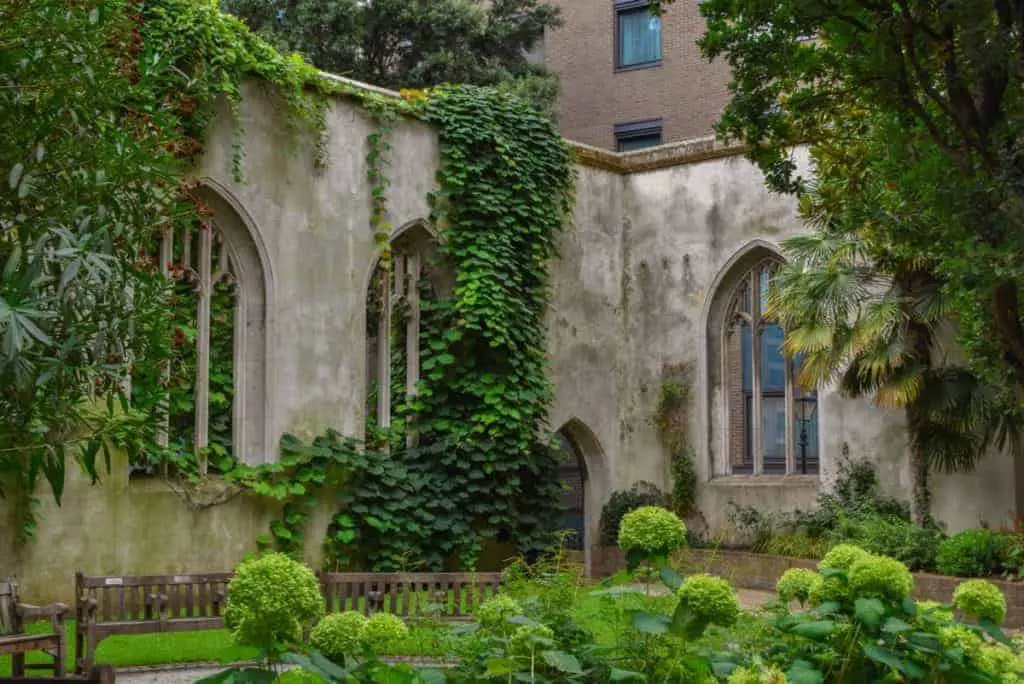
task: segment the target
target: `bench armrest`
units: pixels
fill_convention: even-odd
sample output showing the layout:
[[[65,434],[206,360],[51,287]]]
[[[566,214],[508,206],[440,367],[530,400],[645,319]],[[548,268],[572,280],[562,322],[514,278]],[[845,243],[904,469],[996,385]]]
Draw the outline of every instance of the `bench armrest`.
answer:
[[[62,626],[65,615],[69,612],[69,608],[65,603],[56,603],[41,607],[22,603],[17,604],[16,609],[21,619],[26,622],[32,620],[44,618],[49,618],[53,631],[59,631]]]

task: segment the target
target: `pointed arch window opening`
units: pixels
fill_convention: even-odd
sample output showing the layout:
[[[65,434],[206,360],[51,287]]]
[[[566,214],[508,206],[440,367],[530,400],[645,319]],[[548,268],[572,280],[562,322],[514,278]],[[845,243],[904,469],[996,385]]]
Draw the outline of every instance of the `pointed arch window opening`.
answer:
[[[240,376],[235,371],[239,360],[244,358],[245,335],[239,334],[236,323],[246,320],[245,298],[240,296],[241,281],[236,256],[214,221],[178,229],[166,228],[161,236],[158,258],[160,273],[173,283],[173,305],[184,304],[168,315],[175,316],[174,359],[165,365],[161,373],[167,391],[159,409],[155,439],[159,447],[177,453],[179,458],[193,458],[199,475],[209,474],[211,451],[219,463],[226,458],[239,463],[244,452],[243,432],[236,429],[244,418],[240,396]],[[132,474],[153,474],[152,464],[137,463],[132,466]],[[163,460],[159,469],[165,476],[170,464]],[[191,397],[191,407],[184,400]]]
[[[564,430],[560,430],[555,434],[556,446],[564,454],[558,470],[559,481],[564,485],[561,500],[562,518],[559,529],[564,532],[572,532],[565,540],[564,548],[571,550],[584,550],[587,544],[586,533],[586,495],[588,484],[588,474],[582,451],[570,435]]]
[[[724,384],[727,397],[726,412],[728,465],[731,474],[760,475],[817,474],[819,469],[817,415],[817,392],[801,390],[794,380],[800,359],[787,359],[783,352],[784,333],[781,327],[766,315],[770,279],[780,263],[777,258],[766,258],[745,273],[736,285],[728,303],[723,337]]]

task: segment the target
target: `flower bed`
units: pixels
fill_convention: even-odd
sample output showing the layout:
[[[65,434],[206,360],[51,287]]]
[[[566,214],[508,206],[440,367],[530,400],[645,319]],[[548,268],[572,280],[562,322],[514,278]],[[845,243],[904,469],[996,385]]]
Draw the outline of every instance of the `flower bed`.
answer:
[[[736,587],[773,591],[778,580],[785,571],[791,568],[817,569],[817,561],[805,559],[721,549],[687,549],[682,555],[684,572],[706,572],[728,578]],[[920,600],[930,600],[948,603],[952,601],[953,591],[963,578],[927,573],[914,573],[914,598]],[[989,580],[1004,593],[1007,601],[1006,626],[1012,628],[1024,628],[1024,583]],[[617,547],[593,547],[591,554],[591,575],[600,578],[611,576],[626,567],[626,558]]]

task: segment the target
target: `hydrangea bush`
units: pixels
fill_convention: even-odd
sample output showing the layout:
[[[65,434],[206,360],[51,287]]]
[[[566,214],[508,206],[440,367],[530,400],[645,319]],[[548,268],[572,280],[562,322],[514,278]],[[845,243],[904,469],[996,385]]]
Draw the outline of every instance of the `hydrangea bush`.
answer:
[[[898,600],[910,595],[913,588],[913,579],[909,570],[903,563],[891,558],[879,556],[870,556],[856,561],[850,566],[848,574],[850,593],[855,596]]]
[[[648,556],[667,556],[686,544],[686,528],[681,519],[671,511],[657,506],[644,506],[630,512],[623,517],[619,530],[618,541],[619,548],[626,553],[641,553]]]
[[[678,593],[680,600],[693,615],[705,622],[722,626],[729,626],[735,623],[740,611],[739,602],[731,585],[722,578],[707,574],[696,574],[686,578],[680,587]]]
[[[827,568],[844,571],[848,571],[853,564],[857,561],[871,556],[871,554],[858,546],[850,544],[839,544],[828,551],[819,563],[819,568]]]
[[[509,650],[513,655],[528,657],[535,653],[538,649],[549,647],[555,636],[553,630],[542,624],[536,625],[524,625],[517,628],[509,640]]]
[[[965,614],[978,619],[986,619],[998,625],[1004,621],[1007,609],[1005,597],[997,587],[988,581],[980,579],[975,579],[961,582],[954,591],[953,604]]]
[[[360,630],[359,635],[361,642],[375,652],[383,652],[408,636],[409,631],[407,626],[402,619],[392,614],[380,612],[375,614],[367,620]]]
[[[316,625],[311,634],[311,645],[318,651],[331,660],[340,662],[344,656],[360,652],[362,648],[361,631],[368,620],[363,614],[355,611],[348,611],[328,615]]]
[[[510,634],[516,626],[506,621],[511,617],[522,614],[522,607],[515,599],[505,594],[499,594],[489,599],[479,606],[475,613],[475,617],[483,630],[492,634]]]
[[[821,576],[814,571],[802,568],[792,568],[785,571],[777,582],[776,589],[779,598],[787,603],[797,599],[802,605],[807,602],[813,587],[821,581]]]
[[[228,586],[228,599],[224,622],[237,643],[256,647],[269,651],[279,644],[301,640],[303,634],[324,615],[324,603],[316,576],[309,568],[283,554],[274,552],[247,559],[236,566],[234,575]]]

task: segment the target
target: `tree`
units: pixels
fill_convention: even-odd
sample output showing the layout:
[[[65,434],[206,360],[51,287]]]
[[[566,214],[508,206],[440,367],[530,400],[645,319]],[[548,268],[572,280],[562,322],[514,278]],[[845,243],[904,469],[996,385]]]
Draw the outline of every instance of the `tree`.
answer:
[[[817,162],[822,149],[851,146],[857,153],[842,155],[814,173],[857,178],[862,182],[842,197],[843,202],[860,202],[865,213],[873,200],[878,214],[893,220],[872,221],[850,228],[887,244],[912,262],[925,257],[957,309],[962,340],[971,363],[993,383],[1010,374],[1017,386],[1024,377],[1024,331],[1020,288],[1024,281],[1024,138],[1024,3],[1019,0],[953,0],[941,3],[907,0],[888,3],[875,0],[709,0],[700,6],[708,27],[699,45],[708,58],[724,57],[732,67],[731,99],[719,125],[719,133],[750,145],[749,157],[761,165],[772,188],[788,192],[805,192],[807,183],[791,156],[794,144],[808,143]],[[894,220],[907,216],[928,217],[920,222]]]
[[[47,0],[27,0],[0,6],[0,171],[0,497],[12,500],[29,535],[32,528],[32,496],[40,479],[47,480],[59,504],[67,461],[74,457],[95,479],[99,450],[134,358],[160,359],[163,284],[144,255],[152,248],[154,234],[180,214],[176,177],[180,167],[171,150],[171,138],[163,133],[159,108],[148,112],[135,96],[138,72],[132,69],[139,48],[126,15],[101,4],[75,7]]]
[[[799,382],[810,387],[838,380],[840,390],[849,397],[872,396],[879,405],[904,409],[910,440],[910,464],[913,483],[911,506],[913,520],[922,526],[931,523],[929,473],[935,467],[947,472],[970,470],[990,443],[1002,447],[1018,442],[1021,428],[1012,412],[1003,411],[996,390],[963,365],[943,352],[943,326],[947,323],[952,304],[925,265],[900,261],[882,249],[839,228],[837,217],[829,217],[834,222],[821,225],[815,234],[791,238],[785,245],[790,261],[777,271],[769,297],[770,312],[786,330],[785,351],[801,360]]]
[[[535,0],[497,0],[487,3],[470,0],[372,0],[225,0],[225,9],[241,18],[282,51],[298,51],[321,69],[385,87],[394,88],[420,88],[446,83],[499,85],[521,95],[549,110],[558,91],[554,77],[542,67],[530,64],[525,55],[543,35],[544,29],[558,25],[558,9]]]

